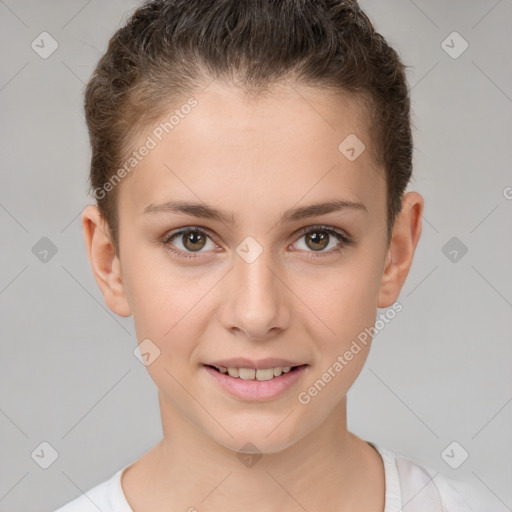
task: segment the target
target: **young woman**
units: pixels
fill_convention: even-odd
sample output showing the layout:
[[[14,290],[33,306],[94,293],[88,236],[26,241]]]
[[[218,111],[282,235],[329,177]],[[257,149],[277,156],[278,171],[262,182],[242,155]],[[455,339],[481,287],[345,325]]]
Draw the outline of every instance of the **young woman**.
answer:
[[[421,231],[422,195],[406,191],[413,167],[408,91],[402,62],[353,0],[157,0],[144,3],[113,36],[86,89],[85,109],[92,149],[91,188],[97,203],[86,208],[81,219],[93,273],[109,308],[120,316],[133,316],[142,360],[158,389],[164,438],[147,453],[58,512],[266,511],[463,512],[470,509],[446,478],[347,431],[346,396],[368,357],[378,308],[388,308],[389,314],[400,311],[399,294],[409,271]]]

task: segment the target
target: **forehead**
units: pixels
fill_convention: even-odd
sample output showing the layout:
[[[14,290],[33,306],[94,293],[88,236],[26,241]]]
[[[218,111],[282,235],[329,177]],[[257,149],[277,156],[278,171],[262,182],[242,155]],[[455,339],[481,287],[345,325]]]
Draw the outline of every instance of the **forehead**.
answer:
[[[366,200],[378,207],[384,204],[385,184],[382,171],[375,166],[368,133],[368,112],[360,101],[349,95],[334,94],[321,89],[288,84],[274,87],[262,96],[248,96],[237,88],[212,82],[204,91],[192,95],[197,104],[192,108],[179,108],[187,103],[187,98],[162,115],[162,122],[151,126],[139,140],[141,145],[150,138],[155,145],[139,162],[134,172],[122,184],[119,196],[120,215],[140,216],[149,204],[179,198],[222,204],[228,202],[240,206],[252,204],[252,210],[264,209],[268,211],[278,202],[295,204],[307,195],[308,202],[336,191],[336,198],[358,201]],[[355,160],[347,157],[354,154],[351,145],[360,154]],[[173,113],[178,114],[169,125]]]

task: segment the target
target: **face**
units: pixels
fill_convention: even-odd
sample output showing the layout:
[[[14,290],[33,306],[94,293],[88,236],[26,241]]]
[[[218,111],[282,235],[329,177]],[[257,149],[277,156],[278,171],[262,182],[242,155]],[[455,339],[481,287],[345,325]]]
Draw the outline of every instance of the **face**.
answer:
[[[198,103],[172,130],[156,143],[118,190],[121,295],[110,306],[121,314],[133,314],[138,341],[146,340],[150,361],[147,368],[160,393],[161,407],[187,420],[208,438],[237,451],[250,440],[263,453],[283,450],[315,430],[345,404],[345,394],[362,369],[371,343],[358,342],[359,352],[352,344],[365,329],[374,325],[378,307],[390,306],[397,296],[383,300],[383,273],[389,258],[386,236],[386,193],[382,170],[375,168],[362,108],[349,97],[336,97],[308,87],[276,87],[267,97],[248,101],[237,89],[213,83],[203,92],[194,96]],[[355,160],[348,146],[338,146],[352,133],[367,147]],[[223,373],[209,366],[243,368],[239,373],[250,380]],[[352,358],[343,357],[352,348]]]

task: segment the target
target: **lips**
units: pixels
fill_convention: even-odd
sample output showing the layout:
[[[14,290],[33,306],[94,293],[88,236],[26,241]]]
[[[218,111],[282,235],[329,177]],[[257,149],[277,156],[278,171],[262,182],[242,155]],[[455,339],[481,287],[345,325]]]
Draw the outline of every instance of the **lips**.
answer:
[[[293,361],[289,360],[274,358],[269,358],[256,361],[242,358],[233,358],[224,360],[214,362],[214,364],[204,365],[213,369],[222,374],[226,374],[234,378],[238,378],[244,380],[249,380],[268,381],[290,372],[301,366],[306,366],[303,364],[297,364]]]
[[[252,360],[245,358],[231,358],[229,359],[225,359],[213,361],[214,362],[204,363],[208,366],[212,366],[218,369],[222,367],[227,368],[244,368],[257,370],[260,369],[266,369],[280,367],[282,368],[299,366],[305,364],[303,361],[291,360],[279,358],[268,358],[257,360]]]
[[[226,374],[233,378],[239,378],[243,380],[250,380],[267,381],[279,377],[283,374],[286,374],[293,371],[298,368],[305,365],[281,367],[274,367],[262,369],[255,369],[240,367],[241,368],[233,367],[218,367],[208,365],[208,367],[217,371],[221,374]]]
[[[208,364],[202,365],[209,377],[225,391],[235,397],[244,401],[263,401],[276,399],[290,390],[302,379],[309,366],[308,364],[302,364],[285,367],[276,367],[268,365],[292,363],[296,361],[280,359],[271,359],[256,361],[251,361],[240,359],[231,359],[229,360],[216,361],[220,369],[216,366]],[[260,368],[236,367],[224,367],[219,365],[222,364],[242,364],[250,366],[260,366]],[[274,375],[275,370],[282,373]]]

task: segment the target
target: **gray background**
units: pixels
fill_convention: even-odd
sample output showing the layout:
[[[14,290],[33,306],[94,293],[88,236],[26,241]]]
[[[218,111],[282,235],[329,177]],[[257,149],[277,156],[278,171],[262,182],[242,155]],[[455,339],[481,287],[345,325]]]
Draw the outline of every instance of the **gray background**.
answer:
[[[410,189],[422,193],[426,202],[423,233],[409,277],[399,299],[405,308],[376,338],[365,368],[349,393],[349,428],[361,437],[410,457],[459,482],[468,482],[494,512],[512,510],[512,337],[512,242],[511,238],[512,187],[512,90],[510,49],[512,45],[512,1],[366,0],[361,3],[379,31],[393,44],[409,67],[415,127],[415,172]],[[152,447],[162,437],[156,390],[143,365],[132,355],[136,342],[131,318],[119,318],[107,309],[86,258],[79,213],[92,200],[86,195],[89,149],[82,109],[83,88],[108,41],[137,5],[135,1],[0,0],[0,35],[3,51],[0,79],[0,102],[2,115],[0,213],[1,230],[0,307],[2,337],[0,379],[0,510],[13,512],[51,510],[102,481]],[[58,42],[58,49],[44,60],[30,45],[45,30]],[[48,470],[40,467],[43,457],[30,456],[46,440],[59,454]],[[459,444],[449,454],[452,465],[460,461],[465,449],[470,457],[455,470],[440,455],[453,440]],[[43,262],[38,243],[46,236],[58,249]],[[457,59],[447,54],[461,51],[462,39],[446,37],[456,30],[470,46]]]

